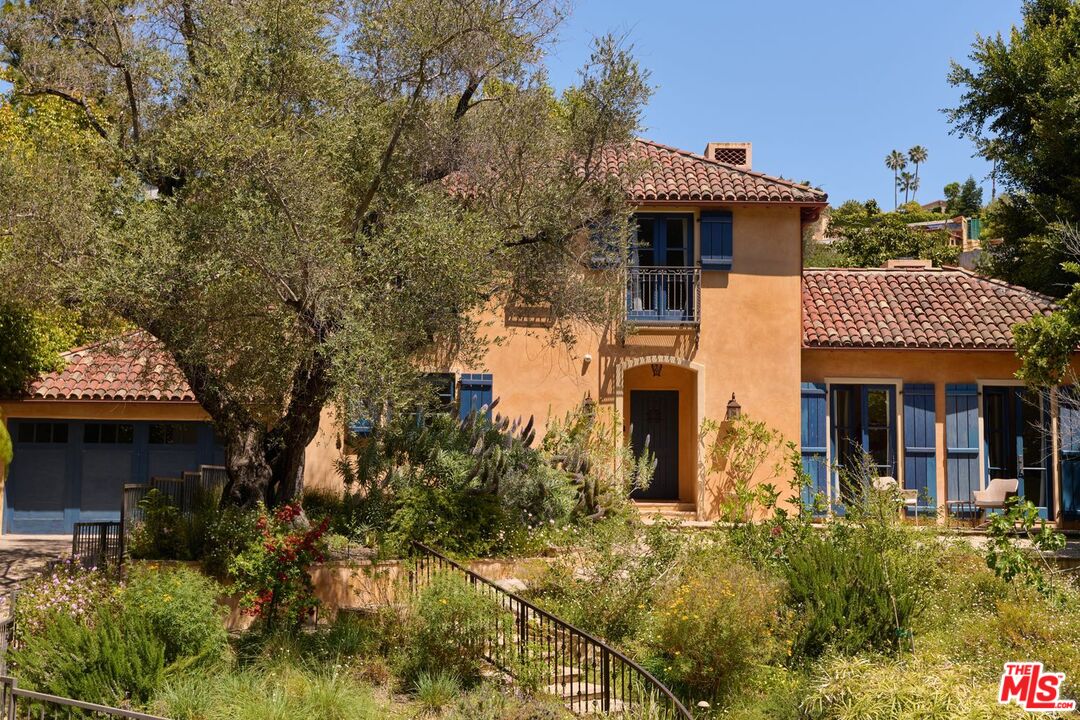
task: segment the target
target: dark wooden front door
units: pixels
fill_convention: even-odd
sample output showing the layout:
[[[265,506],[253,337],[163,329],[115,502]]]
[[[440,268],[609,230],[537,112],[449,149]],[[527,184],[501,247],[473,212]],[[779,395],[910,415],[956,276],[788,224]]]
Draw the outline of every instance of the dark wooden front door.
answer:
[[[678,431],[679,409],[677,391],[631,390],[630,395],[632,435],[631,440],[634,451],[640,454],[649,438],[649,450],[656,456],[657,464],[651,484],[646,490],[634,492],[633,497],[637,499],[662,500],[679,500],[679,442]]]

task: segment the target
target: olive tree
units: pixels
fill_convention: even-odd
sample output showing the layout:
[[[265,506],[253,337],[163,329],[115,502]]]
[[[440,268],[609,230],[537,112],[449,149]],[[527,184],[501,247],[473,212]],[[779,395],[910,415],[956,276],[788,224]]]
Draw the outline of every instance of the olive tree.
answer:
[[[14,0],[0,10],[0,69],[9,83],[5,103],[58,103],[69,109],[74,132],[54,133],[35,126],[33,112],[6,115],[24,119],[25,143],[0,147],[0,274],[6,295],[26,302],[97,308],[155,336],[169,352],[225,442],[231,502],[286,501],[302,490],[304,453],[328,407],[350,408],[362,400],[391,405],[409,392],[419,366],[483,351],[483,311],[506,304],[544,305],[553,319],[552,337],[570,342],[583,323],[607,323],[615,303],[617,272],[588,270],[597,248],[621,253],[630,236],[624,177],[603,160],[611,149],[632,141],[648,91],[646,76],[619,42],[601,38],[574,86],[557,95],[547,81],[543,60],[566,9],[557,0],[55,0]]]

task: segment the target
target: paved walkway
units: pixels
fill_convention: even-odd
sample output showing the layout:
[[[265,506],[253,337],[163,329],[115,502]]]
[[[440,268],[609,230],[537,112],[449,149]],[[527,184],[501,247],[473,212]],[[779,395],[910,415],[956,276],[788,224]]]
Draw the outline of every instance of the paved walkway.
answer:
[[[43,569],[48,561],[70,554],[71,546],[71,537],[66,535],[0,535],[0,594],[10,591],[21,581]]]

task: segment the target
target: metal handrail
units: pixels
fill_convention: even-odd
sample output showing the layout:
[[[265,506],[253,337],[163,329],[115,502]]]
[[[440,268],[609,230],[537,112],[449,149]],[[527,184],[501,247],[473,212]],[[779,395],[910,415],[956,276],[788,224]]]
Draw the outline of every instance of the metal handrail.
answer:
[[[620,712],[637,703],[659,701],[674,718],[693,720],[692,714],[668,687],[637,663],[599,638],[579,629],[423,544],[413,541],[413,547],[420,552],[414,569],[410,570],[410,584],[415,591],[421,580],[430,580],[433,571],[429,564],[433,560],[437,570],[452,569],[465,575],[473,586],[479,585],[499,601],[499,605],[514,615],[513,638],[502,637],[499,624],[494,627],[496,637],[483,639],[486,659],[508,671],[490,651],[495,648],[504,649],[508,640],[516,643],[516,648],[522,659],[530,659],[530,643],[541,651],[539,657],[547,664],[555,687],[569,690],[569,697],[563,696],[571,710],[577,712]]]
[[[2,698],[0,705],[0,719],[5,720],[19,720],[21,710],[26,712],[21,716],[27,718],[33,717],[45,720],[56,720],[73,717],[72,708],[93,713],[90,717],[111,718],[119,718],[125,720],[167,720],[158,716],[60,697],[34,691],[18,688],[15,678],[9,677],[0,677],[0,694]]]
[[[700,323],[701,291],[701,269],[696,267],[660,266],[632,266],[627,269],[626,294],[626,306],[627,320],[633,324],[656,325],[691,325]]]

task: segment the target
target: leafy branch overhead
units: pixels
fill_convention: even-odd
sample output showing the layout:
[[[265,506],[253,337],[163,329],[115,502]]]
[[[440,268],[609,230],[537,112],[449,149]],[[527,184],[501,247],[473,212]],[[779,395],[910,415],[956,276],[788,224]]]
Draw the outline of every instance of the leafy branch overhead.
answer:
[[[417,357],[474,357],[486,343],[481,316],[490,303],[512,300],[551,307],[556,339],[572,340],[581,322],[605,324],[614,307],[615,273],[586,273],[586,230],[605,247],[626,247],[630,233],[622,179],[600,171],[603,150],[632,141],[648,91],[646,75],[613,37],[599,39],[575,86],[558,96],[547,83],[543,56],[567,8],[558,0],[379,0],[299,2],[178,0],[135,6],[115,1],[50,0],[39,3],[8,3],[0,14],[0,67],[12,88],[0,98],[0,137],[16,137],[0,151],[0,262],[5,290],[28,302],[99,308],[159,337],[226,441],[231,499],[245,504],[293,498],[303,479],[303,453],[329,403],[352,408],[359,400],[390,406],[412,401]],[[55,122],[40,123],[44,108]]]

